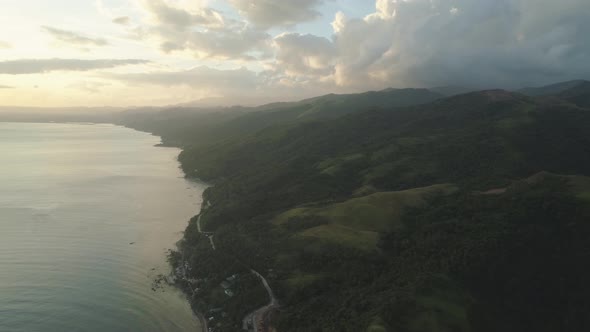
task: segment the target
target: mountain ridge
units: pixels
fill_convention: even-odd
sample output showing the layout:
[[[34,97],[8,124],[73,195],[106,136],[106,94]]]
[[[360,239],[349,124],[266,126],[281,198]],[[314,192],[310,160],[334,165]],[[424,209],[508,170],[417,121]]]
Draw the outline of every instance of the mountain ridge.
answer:
[[[585,308],[590,307],[590,287],[575,280],[590,278],[590,271],[580,266],[589,247],[590,193],[590,110],[576,101],[585,100],[585,88],[565,89],[560,95],[534,97],[504,90],[483,90],[411,105],[376,107],[360,103],[351,111],[300,121],[312,102],[243,113],[244,118],[215,119],[215,130],[236,131],[231,135],[199,143],[192,133],[175,136],[184,148],[179,159],[186,175],[214,183],[203,195],[207,207],[199,214],[199,225],[215,237],[216,251],[210,250],[210,240],[201,234],[195,218],[190,222],[179,249],[188,265],[194,267],[191,277],[210,280],[193,306],[203,312],[222,306],[230,314],[220,321],[219,331],[234,331],[252,303],[265,303],[262,297],[243,302],[215,297],[219,283],[228,275],[245,274],[244,265],[264,274],[283,306],[271,316],[272,325],[280,331],[406,331],[411,332],[470,331],[579,331],[590,324]],[[583,297],[577,305],[559,305],[576,293]],[[336,95],[318,99],[329,105]]]

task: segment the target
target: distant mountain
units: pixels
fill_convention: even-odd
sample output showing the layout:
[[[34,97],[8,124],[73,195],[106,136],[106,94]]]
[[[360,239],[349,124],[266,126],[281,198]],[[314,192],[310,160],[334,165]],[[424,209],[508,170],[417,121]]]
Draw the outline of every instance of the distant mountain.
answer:
[[[139,130],[155,133],[163,138],[164,144],[171,145],[183,145],[189,142],[200,142],[215,136],[219,131],[215,129],[222,124],[232,120],[244,114],[249,109],[242,107],[233,107],[229,108],[215,107],[208,108],[200,107],[163,107],[165,108],[149,109],[142,108],[128,110],[118,113],[114,118],[115,123],[133,128]]]
[[[388,89],[380,91],[373,91],[357,94],[331,94],[295,102],[274,103],[255,107],[241,107],[191,108],[177,107],[167,108],[159,112],[153,113],[138,114],[134,112],[122,112],[118,122],[138,129],[159,133],[169,141],[180,141],[197,143],[215,142],[233,137],[255,132],[262,129],[277,125],[334,118],[355,112],[370,109],[387,109],[428,103],[443,98],[443,96],[425,89]]]
[[[225,140],[215,140],[202,144],[188,142],[180,157],[184,173],[216,184],[205,192],[204,199],[208,202],[199,219],[203,228],[215,234],[216,251],[210,249],[209,240],[199,232],[195,217],[185,232],[181,250],[193,267],[194,279],[213,278],[211,291],[205,289],[195,304],[200,307],[243,308],[235,298],[216,303],[216,287],[225,276],[248,271],[244,265],[264,272],[283,307],[272,315],[272,324],[280,331],[406,331],[410,332],[469,331],[582,331],[590,322],[586,311],[590,304],[590,269],[585,268],[590,239],[590,110],[585,108],[587,85],[577,85],[548,99],[501,90],[478,91],[398,108],[388,98],[400,91],[390,90],[350,96],[329,95],[297,102],[267,105],[214,126],[227,135]],[[220,331],[233,331],[247,313],[231,309],[221,323]],[[266,302],[264,296],[253,301]]]
[[[568,101],[581,107],[590,107],[590,81],[581,81],[580,83],[568,89],[561,92],[557,95],[558,97]]]
[[[395,89],[391,88],[379,91],[371,91],[366,93],[337,95],[333,94],[304,100],[294,104],[293,106],[308,105],[306,109],[298,115],[298,118],[317,119],[328,117],[339,116],[360,110],[374,108],[387,108],[408,106],[424,104],[443,98],[444,96],[438,93],[425,89]]]
[[[372,149],[381,149],[402,138],[403,143],[400,151],[378,159],[375,165],[388,162],[398,165],[399,169],[393,168],[388,171],[394,183],[382,180],[361,184],[386,189],[405,188],[420,184],[427,185],[434,178],[440,181],[456,181],[461,177],[478,175],[493,180],[495,173],[506,171],[505,167],[521,167],[520,171],[511,168],[512,176],[521,176],[531,172],[546,170],[558,172],[584,172],[582,165],[590,164],[590,156],[585,156],[582,164],[580,155],[572,152],[570,161],[563,154],[568,148],[585,150],[583,142],[590,144],[584,128],[590,129],[590,114],[584,110],[577,110],[565,104],[555,104],[516,93],[500,90],[490,90],[465,94],[443,99],[428,104],[396,109],[395,113],[389,109],[360,111],[334,119],[280,125],[219,144],[213,144],[211,151],[193,154],[188,150],[183,154],[189,170],[199,169],[197,176],[212,178],[231,173],[234,167],[241,172],[245,172],[244,163],[253,167],[272,167],[273,164],[303,157],[310,165],[322,161],[309,158],[345,158],[339,154],[376,153]],[[576,139],[566,146],[558,146],[553,143],[554,138],[564,140],[571,135],[579,135],[585,139]],[[534,159],[518,161],[504,158],[523,158],[534,151]],[[399,170],[407,168],[407,175],[417,176],[404,184],[405,173]],[[223,159],[243,158],[243,163],[236,164]],[[446,156],[444,162],[434,165],[433,160]],[[189,162],[193,156],[198,163],[191,166]],[[514,154],[505,154],[507,150],[514,150]],[[526,164],[533,161],[542,165]],[[504,176],[498,176],[495,181],[500,181]],[[471,162],[470,158],[481,158]],[[483,157],[487,162],[482,164]]]
[[[196,108],[218,108],[238,106],[251,107],[256,107],[256,106],[269,103],[269,96],[266,96],[266,98],[260,97],[240,95],[235,96],[203,98],[183,103],[171,105],[168,107]],[[276,100],[280,100],[277,96]]]
[[[539,87],[531,87],[518,90],[517,92],[530,96],[547,96],[560,94],[560,93],[585,83],[588,83],[588,81],[582,80],[574,80],[570,81],[567,81]]]
[[[469,93],[470,92],[477,91],[478,89],[464,87],[456,86],[442,86],[438,87],[428,88],[430,91],[449,97],[461,94]]]

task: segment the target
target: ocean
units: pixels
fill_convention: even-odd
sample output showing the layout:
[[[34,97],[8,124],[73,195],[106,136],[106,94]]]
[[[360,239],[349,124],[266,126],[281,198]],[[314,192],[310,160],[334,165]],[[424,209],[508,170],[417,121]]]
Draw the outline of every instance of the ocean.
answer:
[[[165,255],[180,239],[189,219],[199,211],[204,184],[185,179],[177,161],[180,149],[156,147],[160,139],[152,135],[113,125],[0,123],[0,332],[58,332],[200,331],[198,318],[193,314],[184,295],[172,287],[153,288],[153,281],[160,274],[168,274],[170,270]]]

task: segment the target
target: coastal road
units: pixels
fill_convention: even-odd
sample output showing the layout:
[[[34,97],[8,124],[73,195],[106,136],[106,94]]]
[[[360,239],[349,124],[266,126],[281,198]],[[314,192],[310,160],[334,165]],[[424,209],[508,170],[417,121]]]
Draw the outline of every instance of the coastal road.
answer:
[[[202,214],[199,214],[197,221],[198,231],[199,233],[203,233],[201,225],[201,218]]]
[[[214,241],[214,234],[210,232],[206,232],[202,231],[201,224],[201,214],[200,214],[197,220],[198,232],[205,235],[209,238],[210,243],[213,250],[217,250],[216,249]]]
[[[275,309],[279,307],[278,301],[274,295],[274,293],[268,282],[261,274],[254,270],[250,269],[251,273],[257,276],[262,282],[267,292],[271,302],[267,305],[254,311],[246,316],[243,320],[243,329],[248,330],[249,322],[252,326],[252,331],[257,332],[268,332],[268,327],[266,321],[270,312]]]
[[[214,241],[214,236],[212,235],[207,236],[209,237],[209,239],[211,246],[213,250],[217,250],[216,249]]]
[[[271,301],[270,302],[269,306],[273,306],[278,305],[278,301],[274,295],[274,293],[271,288],[269,284],[265,278],[262,275],[256,271],[252,269],[250,271],[254,274],[259,278],[260,278],[264,286],[265,287]]]
[[[258,277],[261,281],[266,290],[270,300],[269,304],[252,312],[243,319],[243,329],[248,330],[248,323],[252,321],[253,331],[256,332],[266,332],[265,320],[267,319],[270,312],[279,307],[278,301],[274,294],[274,293],[267,280],[258,272],[250,268],[250,272]],[[214,233],[208,232],[203,232],[201,224],[201,213],[197,220],[198,232],[207,236],[209,239],[212,249],[216,250],[214,239]],[[205,331],[207,331],[206,322],[203,316]],[[207,202],[207,208],[211,205]]]
[[[199,214],[197,221],[198,232],[207,236],[209,239],[213,250],[216,250],[215,245],[213,241],[213,233],[204,232],[202,231],[201,222],[201,214]],[[197,312],[197,314],[199,318],[202,323],[203,330],[204,332],[208,332],[209,330],[208,326],[208,322],[205,316],[201,313]],[[193,296],[195,296],[194,291],[193,292]]]

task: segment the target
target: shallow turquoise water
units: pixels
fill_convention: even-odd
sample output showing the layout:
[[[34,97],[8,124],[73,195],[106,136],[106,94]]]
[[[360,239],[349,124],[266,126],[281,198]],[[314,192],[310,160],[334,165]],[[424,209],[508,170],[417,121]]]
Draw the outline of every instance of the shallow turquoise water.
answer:
[[[189,218],[199,211],[203,185],[185,180],[176,160],[179,149],[153,147],[161,140],[151,135],[112,125],[32,124],[0,123],[0,332],[127,331],[199,331],[199,323],[182,294],[172,289],[152,290],[153,279],[159,274],[170,272],[165,260],[166,249],[173,248]]]

